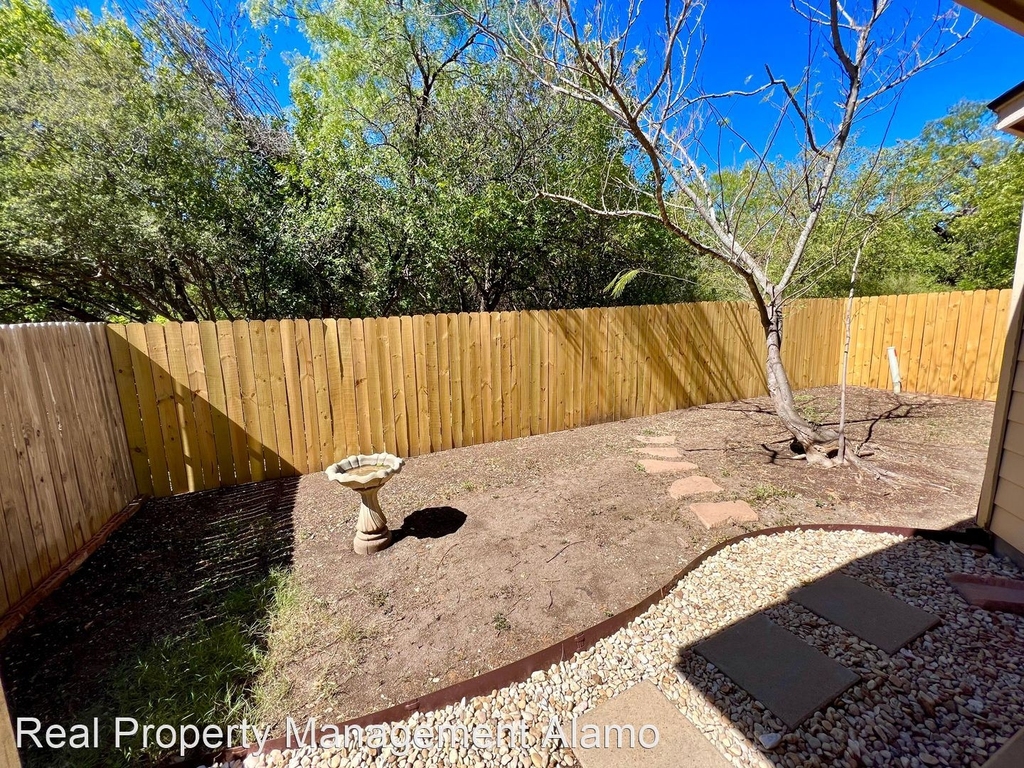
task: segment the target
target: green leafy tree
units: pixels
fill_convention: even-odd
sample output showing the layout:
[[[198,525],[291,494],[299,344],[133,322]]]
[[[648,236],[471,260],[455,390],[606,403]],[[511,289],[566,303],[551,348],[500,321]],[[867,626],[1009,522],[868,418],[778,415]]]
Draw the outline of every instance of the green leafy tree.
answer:
[[[207,318],[263,315],[269,311],[276,289],[275,221],[278,207],[275,170],[251,145],[220,98],[194,79],[176,51],[163,47],[154,29],[133,30],[123,19],[108,14],[96,20],[82,11],[70,26],[59,25],[48,8],[30,0],[2,0],[0,23],[5,43],[0,70],[0,300],[0,315],[5,319]]]
[[[328,6],[291,6],[313,43],[313,55],[297,64],[294,91],[298,156],[292,175],[290,238],[304,258],[344,288],[324,311],[359,311],[367,314],[592,305],[616,300],[601,291],[618,269],[637,261],[661,272],[688,271],[680,246],[649,223],[611,222],[538,196],[537,189],[552,176],[584,176],[592,191],[600,192],[606,157],[620,152],[606,116],[598,110],[555,97],[494,56],[471,26],[438,3],[361,0]],[[639,282],[623,301],[676,300],[696,295],[691,283]]]
[[[841,295],[849,289],[849,264],[859,247],[863,249],[856,289],[862,295],[959,289],[1002,288],[1011,286],[1024,196],[1024,149],[1020,143],[996,132],[993,118],[983,104],[966,102],[955,105],[945,117],[927,124],[919,137],[887,147],[875,158],[856,154],[857,160],[847,171],[843,191],[833,199],[821,231],[820,250],[828,253],[836,267],[820,277],[811,290],[817,295]],[[858,190],[859,200],[852,199],[849,190]]]

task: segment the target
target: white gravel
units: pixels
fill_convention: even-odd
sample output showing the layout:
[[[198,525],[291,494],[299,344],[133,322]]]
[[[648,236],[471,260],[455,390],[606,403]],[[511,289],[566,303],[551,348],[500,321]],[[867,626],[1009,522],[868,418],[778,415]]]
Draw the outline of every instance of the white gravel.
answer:
[[[671,594],[620,631],[569,660],[504,689],[433,712],[414,714],[403,723],[414,729],[417,724],[531,721],[528,749],[491,751],[480,749],[417,751],[401,757],[386,749],[354,751],[306,749],[248,756],[245,767],[279,765],[340,768],[374,765],[439,766],[572,766],[578,764],[569,748],[546,749],[542,739],[552,715],[564,723],[643,679],[651,679],[735,766],[980,766],[1024,721],[1024,617],[971,609],[945,581],[945,573],[961,572],[1022,578],[1014,564],[967,547],[877,533],[800,531],[746,539],[722,550],[684,578]],[[793,732],[690,649],[693,644],[758,610],[860,675],[863,680]],[[837,569],[940,617],[941,624],[891,657],[788,600],[787,592]]]

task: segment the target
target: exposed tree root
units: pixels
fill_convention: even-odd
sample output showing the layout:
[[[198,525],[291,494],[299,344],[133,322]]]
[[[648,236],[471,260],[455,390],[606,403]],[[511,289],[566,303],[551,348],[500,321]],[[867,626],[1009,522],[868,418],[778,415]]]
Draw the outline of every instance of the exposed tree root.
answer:
[[[846,450],[845,461],[841,461],[827,449],[827,443],[817,443],[810,446],[802,446],[804,453],[798,453],[791,458],[795,460],[805,460],[811,466],[827,469],[850,465],[861,473],[868,475],[875,480],[899,487],[925,487],[940,490],[946,492],[951,492],[951,488],[935,483],[881,468],[850,450]]]

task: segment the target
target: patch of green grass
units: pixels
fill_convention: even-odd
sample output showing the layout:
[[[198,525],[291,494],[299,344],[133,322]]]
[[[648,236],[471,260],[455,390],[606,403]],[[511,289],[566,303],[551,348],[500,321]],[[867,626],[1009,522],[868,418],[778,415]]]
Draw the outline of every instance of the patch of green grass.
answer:
[[[236,722],[248,713],[253,684],[263,667],[265,643],[277,592],[289,577],[277,570],[253,585],[226,594],[216,619],[197,622],[188,632],[175,636],[165,636],[144,647],[117,668],[108,687],[109,700],[103,708],[117,716],[132,716],[142,723],[197,724]],[[162,750],[152,745],[143,750],[140,738],[123,744],[119,753],[81,753],[76,758],[83,758],[83,767],[93,758],[96,765],[132,765],[156,761]]]
[[[507,631],[511,629],[511,624],[506,616],[502,613],[497,613],[492,620],[492,624],[499,633]]]
[[[787,489],[775,485],[771,483],[764,483],[756,486],[752,489],[747,498],[751,503],[766,504],[780,499],[793,497],[795,494]]]
[[[250,722],[273,722],[291,714],[289,704],[294,686],[289,667],[297,661],[317,657],[326,647],[331,649],[332,664],[325,659],[317,665],[316,679],[304,680],[310,684],[310,692],[321,698],[330,697],[336,685],[334,678],[341,668],[361,661],[362,646],[368,635],[363,628],[339,614],[336,609],[314,596],[294,578],[288,578],[276,590],[271,610],[265,652],[261,660],[259,674],[253,685],[248,709]]]
[[[814,423],[820,423],[826,418],[826,413],[820,410],[818,406],[814,403],[815,398],[811,395],[795,395],[794,400],[802,414],[804,418]]]
[[[133,717],[141,723],[188,725],[237,723],[244,717],[251,723],[273,722],[286,715],[295,695],[306,696],[305,684],[320,701],[336,696],[339,672],[361,661],[368,635],[361,627],[338,613],[337,607],[317,598],[289,572],[275,570],[253,583],[211,599],[207,618],[176,634],[167,634],[137,645],[104,681],[104,696],[85,704],[68,722],[89,722],[94,716],[107,723],[117,716]],[[71,764],[78,768],[122,768],[160,764],[172,756],[153,746],[143,750],[140,739],[122,742],[121,749],[114,751],[112,733],[101,733],[101,750],[76,750],[68,764],[60,762],[66,755],[47,750],[27,750],[24,756],[27,767]],[[298,680],[292,666],[315,657],[317,672],[311,677],[307,667]],[[373,590],[369,600],[377,605],[389,598],[387,590]],[[132,646],[133,638],[125,638],[126,649]],[[331,650],[320,663],[325,648]]]

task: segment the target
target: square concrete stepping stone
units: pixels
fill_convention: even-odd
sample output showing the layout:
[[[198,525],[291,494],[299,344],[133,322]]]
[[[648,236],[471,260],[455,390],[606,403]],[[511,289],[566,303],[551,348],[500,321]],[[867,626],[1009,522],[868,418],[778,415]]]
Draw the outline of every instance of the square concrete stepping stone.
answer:
[[[692,475],[673,482],[669,489],[669,493],[672,498],[677,500],[685,497],[705,493],[710,493],[724,490],[711,479],[707,477],[698,475]]]
[[[674,435],[650,436],[639,435],[634,437],[635,440],[642,443],[650,445],[666,445],[675,443],[676,439]]]
[[[1020,768],[1024,763],[1024,729],[1021,729],[983,764],[982,768]]]
[[[674,472],[691,471],[697,469],[697,465],[691,463],[680,461],[671,461],[655,459],[643,459],[638,462],[643,468],[646,473],[653,474]]]
[[[584,768],[614,768],[633,766],[648,768],[727,768],[730,764],[713,745],[651,681],[643,681],[603,703],[577,720],[577,744],[572,752]],[[605,740],[605,727],[610,726],[623,726],[631,724],[637,735],[634,748],[628,747],[628,734],[624,730],[620,748],[615,730],[609,732],[610,738]],[[650,749],[642,747],[639,739],[640,728],[645,725],[652,725],[658,730],[658,744]],[[586,726],[598,726],[601,744],[599,748],[582,748]],[[643,734],[645,743],[651,744],[654,736],[649,729]],[[572,738],[568,730],[572,723],[560,723],[568,738]]]
[[[696,646],[695,650],[782,720],[789,728],[795,728],[813,713],[823,708],[860,679],[857,674],[806,643],[794,634],[775,624],[761,614],[754,615],[734,624]]]
[[[755,510],[745,501],[727,501],[725,502],[708,502],[691,504],[690,509],[708,529],[725,526],[731,523],[758,521],[759,517]]]
[[[642,448],[634,449],[634,452],[641,453],[651,456],[662,458],[681,458],[679,451],[673,447],[649,446]]]
[[[947,574],[946,578],[960,593],[969,604],[990,611],[1002,611],[1024,615],[1024,581],[1007,578],[966,574]]]
[[[822,617],[875,645],[890,655],[940,622],[936,616],[842,574],[834,573],[791,593],[789,598]]]

